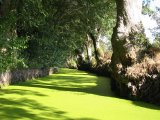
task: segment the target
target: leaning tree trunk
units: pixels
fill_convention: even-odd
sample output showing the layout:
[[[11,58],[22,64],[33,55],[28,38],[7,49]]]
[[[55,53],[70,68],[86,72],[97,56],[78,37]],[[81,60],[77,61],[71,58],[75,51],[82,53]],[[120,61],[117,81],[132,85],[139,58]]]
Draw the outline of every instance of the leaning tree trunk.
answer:
[[[143,28],[141,24],[141,18],[142,4],[142,0],[116,0],[117,8],[117,22],[115,27],[113,31],[112,39],[111,39],[113,51],[111,66],[112,66],[112,72],[113,78],[115,82],[112,82],[115,84],[112,84],[112,88],[119,92],[120,95],[124,97],[128,96],[128,90],[126,85],[127,83],[125,76],[124,78],[125,71],[127,67],[132,65],[138,61],[139,51],[139,47],[132,43],[137,39],[133,36],[140,33],[143,33]]]
[[[96,36],[94,36],[94,34],[90,32],[89,31],[89,35],[93,42],[94,52],[97,65],[99,65],[103,56],[104,56],[103,52],[100,47],[100,35],[101,37],[100,29],[96,32],[98,32]]]

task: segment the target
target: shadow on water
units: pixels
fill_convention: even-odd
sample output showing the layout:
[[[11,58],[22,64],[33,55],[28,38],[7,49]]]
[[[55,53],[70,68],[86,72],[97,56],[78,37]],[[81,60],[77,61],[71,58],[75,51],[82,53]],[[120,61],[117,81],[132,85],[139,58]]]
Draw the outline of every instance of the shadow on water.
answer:
[[[60,74],[62,74],[61,72],[59,75],[55,75],[49,76],[45,78],[29,81],[15,85],[13,85],[17,88],[8,89],[4,89],[0,90],[0,119],[3,120],[9,120],[26,119],[26,118],[30,120],[52,120],[56,119],[65,120],[75,120],[75,118],[72,118],[67,116],[67,112],[53,107],[45,106],[44,105],[39,103],[38,100],[34,100],[29,97],[24,96],[27,95],[35,97],[37,96],[40,97],[47,97],[47,95],[36,90],[32,89],[25,89],[25,87],[29,87],[40,88],[51,89],[65,91],[85,92],[95,92],[96,94],[96,89],[91,87],[89,88],[88,89],[88,85],[83,85],[85,82],[85,84],[92,83],[92,82],[88,80],[84,81],[86,77],[79,77],[74,76],[75,74],[70,73],[70,76],[65,76],[66,72],[62,77]],[[90,118],[76,118],[76,120],[96,120],[98,119]],[[81,76],[86,75],[86,73],[78,73],[76,74]],[[24,86],[24,90],[23,87],[20,87],[20,86]]]
[[[16,94],[20,95],[24,93],[27,94],[29,94],[34,91],[25,92],[27,91],[21,91],[17,89],[18,90],[4,90],[0,91],[1,95],[0,100],[0,119],[3,120],[15,120],[20,119],[20,120],[28,118],[26,119],[31,120],[52,120],[56,119],[67,120],[74,120],[76,119],[72,118],[66,116],[67,112],[63,111],[60,110],[56,108],[43,106],[43,105],[39,103],[35,100],[30,99],[22,96],[21,98],[15,99],[14,97],[9,99],[1,97],[6,94]],[[80,118],[76,120],[95,120],[97,119],[87,118]],[[41,94],[33,93],[34,95],[38,96],[42,96]],[[38,113],[39,111],[39,114],[35,113],[35,109]]]
[[[133,101],[132,103],[137,106],[150,109],[156,110],[160,110],[160,106],[156,106],[156,105],[144,102],[138,101]]]
[[[114,96],[109,86],[110,86],[110,80],[106,78],[102,77],[98,77],[86,76],[82,74],[81,75],[81,77],[78,77],[81,74],[76,75],[74,74],[73,76],[71,75],[64,76],[66,75],[60,76],[62,75],[58,76],[59,75],[55,76],[53,75],[45,78],[39,79],[36,81],[23,83],[18,85],[24,86],[35,87],[41,88],[50,89],[64,91],[81,92],[86,93],[104,96]]]
[[[24,98],[16,100],[10,100],[3,98],[1,98],[0,101],[0,119],[3,120],[13,120],[22,119],[26,118],[32,120],[54,120],[56,117],[56,119],[69,120],[75,120],[75,119],[67,117],[65,114],[67,113],[64,111],[56,110],[58,109],[51,107],[53,108],[46,107],[36,102],[36,101]],[[35,114],[31,111],[24,108],[25,107],[27,107],[34,110],[38,109],[36,110],[43,112],[40,114]],[[97,119],[87,118],[81,118],[78,120],[95,120]],[[47,114],[50,117],[48,118],[47,119]],[[41,115],[42,114],[44,115]]]
[[[93,74],[81,71],[73,70],[62,70],[59,74],[55,75],[53,75],[43,78],[36,80],[37,81],[28,82],[20,84],[20,85],[25,86],[42,88],[63,91],[80,92],[86,94],[86,93],[98,95],[103,96],[112,97],[117,98],[110,88],[110,79],[108,78],[98,76],[97,78],[94,74]],[[138,106],[151,109],[160,110],[160,107],[155,105],[139,101],[133,101],[132,103],[137,106]]]
[[[8,94],[12,94],[25,95],[29,95],[42,96],[42,97],[45,96],[46,96],[46,95],[36,91],[27,90],[19,89],[4,89],[0,90],[0,96],[3,95]]]
[[[18,99],[9,99],[11,100],[4,98],[0,98],[0,119],[5,120],[11,120],[22,119],[26,118],[32,120],[51,120],[48,118],[46,118],[46,116],[41,115],[35,114],[30,110],[26,109],[26,107],[30,109],[34,109],[33,110],[37,109],[39,111],[43,111],[43,113],[44,115],[46,114],[50,114],[55,118],[65,118],[67,120],[71,120],[63,115],[66,113],[63,111],[56,110],[56,108],[50,108],[43,106],[35,101],[33,100],[28,99],[24,98]]]
[[[70,118],[66,116],[67,112],[66,111],[62,111],[56,108],[45,106],[44,106],[36,101],[29,98],[23,96],[24,95],[30,95],[42,97],[47,97],[47,95],[38,91],[31,89],[21,89],[21,87],[19,86],[38,88],[42,88],[46,89],[64,91],[79,92],[83,94],[92,94],[102,96],[116,97],[115,96],[110,89],[110,79],[103,77],[97,77],[94,75],[89,73],[81,72],[83,71],[70,70],[67,72],[68,70],[62,70],[60,73],[43,78],[42,78],[35,80],[29,81],[15,85],[20,87],[18,88],[20,89],[6,89],[0,90],[0,119],[10,120],[12,118],[13,120],[27,118],[31,120],[54,120],[54,118],[64,120],[75,120],[74,118]],[[152,105],[147,103],[135,101],[133,101],[133,104],[142,107],[151,109],[160,110],[160,107]],[[14,98],[14,97],[10,99],[6,98],[5,97],[6,94],[13,95],[19,95],[23,97],[17,98]],[[76,118],[76,120],[95,120],[97,119],[89,118]],[[36,111],[41,112],[39,114],[32,112],[34,110],[38,110]]]
[[[117,98],[111,90],[110,87],[110,79],[108,78],[98,76],[97,78],[94,74],[93,74],[81,71],[73,70],[62,70],[59,74],[55,75],[52,75],[41,79],[35,80],[37,81],[28,82],[20,84],[21,85],[32,87],[36,87],[41,88],[50,89],[62,91],[80,92],[84,94],[93,94],[103,96],[113,97]],[[155,105],[139,101],[133,101],[132,103],[137,106],[138,106],[151,109],[160,110],[160,107]]]

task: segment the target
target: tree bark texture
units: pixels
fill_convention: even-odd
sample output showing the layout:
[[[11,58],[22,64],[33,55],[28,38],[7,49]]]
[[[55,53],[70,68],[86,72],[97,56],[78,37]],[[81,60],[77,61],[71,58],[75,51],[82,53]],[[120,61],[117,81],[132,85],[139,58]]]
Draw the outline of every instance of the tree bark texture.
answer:
[[[111,42],[112,42],[113,52],[111,65],[112,69],[112,78],[111,84],[112,90],[113,90],[123,97],[127,97],[131,99],[137,99],[153,103],[158,104],[160,105],[160,75],[159,77],[160,71],[160,50],[153,50],[152,48],[152,53],[149,49],[149,47],[145,47],[148,49],[143,49],[143,47],[141,48],[136,42],[137,40],[142,39],[139,35],[144,34],[142,24],[141,26],[141,22],[142,0],[116,0],[117,8],[117,23],[115,28],[114,29]]]
[[[113,56],[112,59],[113,65],[117,65],[115,64],[120,63],[124,66],[127,66],[132,64],[136,62],[137,61],[137,57],[138,49],[132,43],[131,44],[132,40],[136,40],[132,37],[133,34],[137,33],[142,33],[143,31],[141,23],[141,17],[142,5],[142,1],[140,0],[116,0],[117,6],[117,21],[116,26],[114,29],[114,31],[112,37]]]
[[[113,89],[118,89],[120,95],[123,96],[127,96],[128,92],[128,90],[126,84],[127,82],[125,77],[123,76],[127,67],[132,65],[138,61],[139,49],[136,45],[132,44],[132,41],[136,40],[133,35],[138,34],[143,32],[143,28],[141,24],[141,17],[142,5],[142,1],[140,0],[116,0],[117,10],[117,20],[116,25],[113,31],[112,39],[111,39],[113,51],[111,66],[112,68],[112,74],[114,81]]]
[[[11,0],[3,0],[0,4],[0,17],[1,17],[5,15],[9,12],[11,5]]]
[[[87,52],[87,57],[89,64],[91,62],[92,56],[92,41],[89,35],[87,33],[87,40],[85,44]]]
[[[100,44],[99,46],[100,38],[99,40],[101,33],[100,35],[100,31],[99,30],[95,38],[94,34],[90,32],[89,35],[91,39],[93,42],[94,51],[95,57],[97,64],[101,63],[100,62],[101,57],[102,57],[99,52],[101,51],[99,51],[100,49]]]
[[[24,24],[23,21],[24,23],[22,16],[22,14],[24,2],[23,0],[17,0],[16,13],[17,11],[17,24],[16,22],[17,30],[17,36],[20,37],[24,37],[25,35],[26,34],[24,29],[25,29],[23,25]]]

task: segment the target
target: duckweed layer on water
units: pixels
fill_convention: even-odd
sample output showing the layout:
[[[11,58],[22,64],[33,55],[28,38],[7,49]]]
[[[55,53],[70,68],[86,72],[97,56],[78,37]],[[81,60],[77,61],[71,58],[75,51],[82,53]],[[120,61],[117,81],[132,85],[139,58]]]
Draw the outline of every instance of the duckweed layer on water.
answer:
[[[104,77],[100,77],[86,72],[74,70],[65,69],[61,69],[59,73],[43,78],[41,78],[16,85],[13,85],[0,90],[0,120],[58,120],[56,119],[63,120],[160,120],[160,107],[156,106],[146,103],[127,100],[116,98],[110,89],[109,79]]]

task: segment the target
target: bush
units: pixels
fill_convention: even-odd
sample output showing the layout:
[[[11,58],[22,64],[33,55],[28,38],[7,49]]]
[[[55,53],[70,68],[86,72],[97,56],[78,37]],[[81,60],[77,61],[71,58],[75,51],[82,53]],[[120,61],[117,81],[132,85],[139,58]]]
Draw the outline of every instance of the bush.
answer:
[[[73,69],[77,69],[77,64],[75,60],[73,59],[69,59],[68,61],[67,59],[66,66],[68,68]]]

